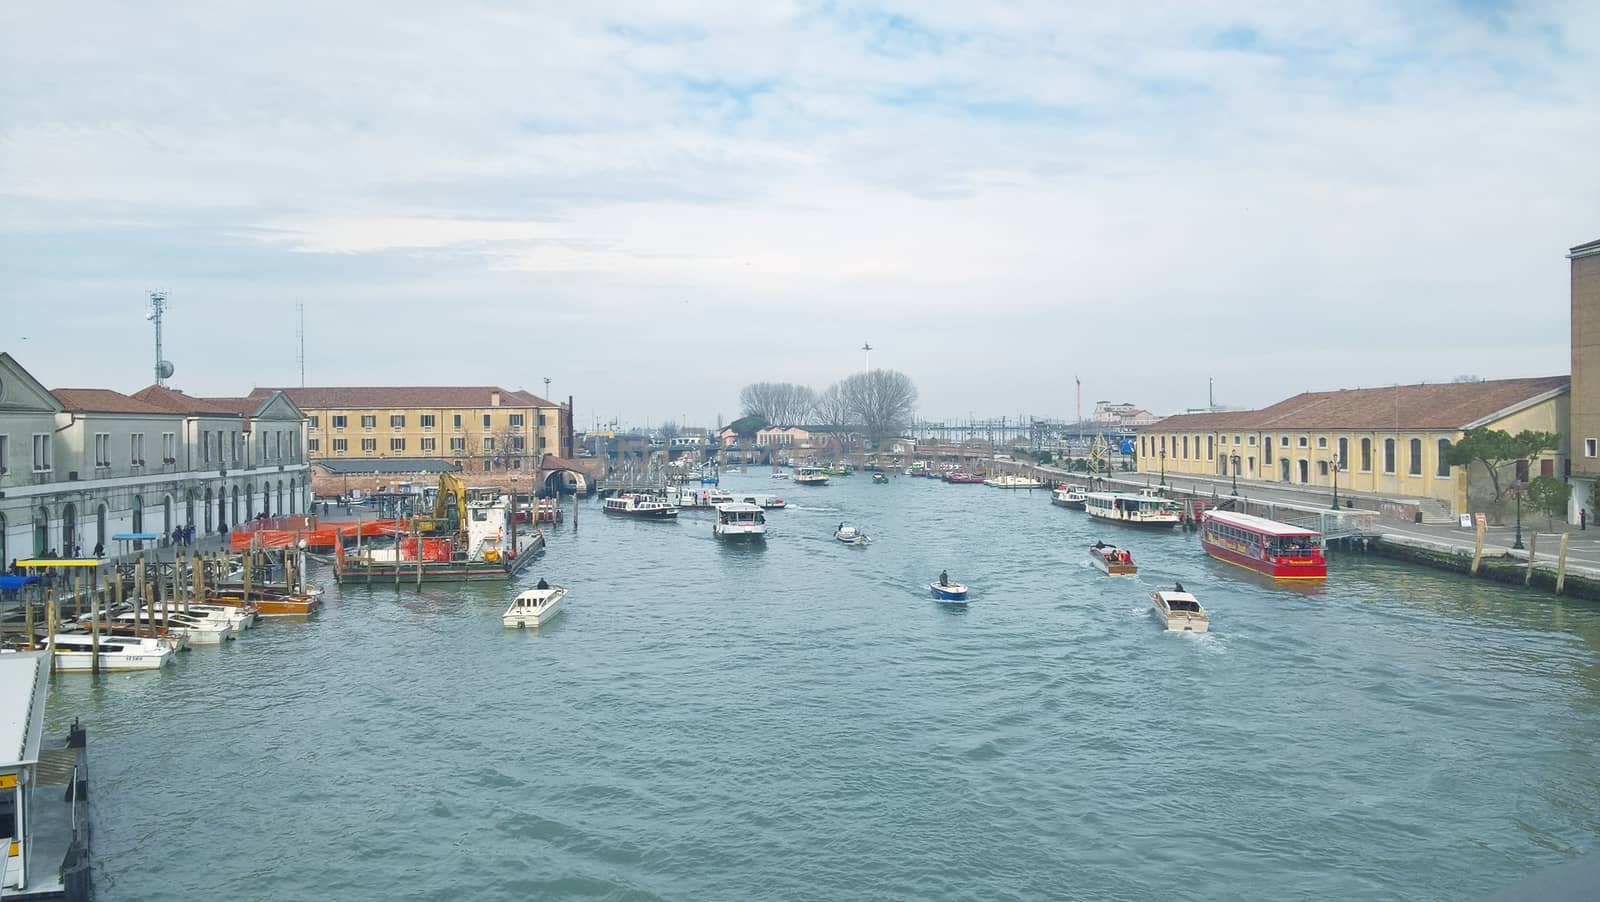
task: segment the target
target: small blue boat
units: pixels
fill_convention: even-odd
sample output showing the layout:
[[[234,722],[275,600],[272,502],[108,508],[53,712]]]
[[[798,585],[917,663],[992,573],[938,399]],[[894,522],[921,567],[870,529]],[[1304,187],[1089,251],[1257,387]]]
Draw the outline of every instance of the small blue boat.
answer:
[[[702,477],[701,482],[702,484],[713,485],[717,485],[719,481],[717,476],[706,476]]]
[[[946,582],[942,584],[938,581],[930,582],[930,587],[936,600],[943,602],[966,603],[969,589],[966,585],[954,582]]]

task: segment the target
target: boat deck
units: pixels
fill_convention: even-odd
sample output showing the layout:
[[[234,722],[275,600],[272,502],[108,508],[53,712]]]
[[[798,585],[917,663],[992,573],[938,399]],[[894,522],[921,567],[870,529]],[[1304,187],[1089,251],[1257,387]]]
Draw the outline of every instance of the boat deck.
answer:
[[[86,841],[88,830],[87,798],[80,800],[76,810],[69,792],[76,766],[81,780],[87,780],[84,749],[58,746],[41,748],[34,774],[36,785],[30,801],[29,813],[33,839],[30,857],[32,865],[26,890],[5,892],[6,900],[36,900],[84,898],[70,893],[62,878],[65,864],[68,870],[81,858],[81,873],[67,876],[75,883],[88,880],[88,859],[86,854],[76,855],[70,862],[68,856],[72,849],[75,828],[82,831]]]

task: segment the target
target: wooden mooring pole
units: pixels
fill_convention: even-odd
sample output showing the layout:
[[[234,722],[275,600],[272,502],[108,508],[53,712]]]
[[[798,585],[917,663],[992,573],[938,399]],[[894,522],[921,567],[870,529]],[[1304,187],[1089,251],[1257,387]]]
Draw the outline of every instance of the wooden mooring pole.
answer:
[[[1486,535],[1486,523],[1480,519],[1476,525],[1476,532],[1475,545],[1470,570],[1472,576],[1477,577],[1482,559]]]
[[[1537,540],[1537,533],[1531,533],[1528,545],[1528,556],[1524,582],[1525,587],[1530,586],[1536,558]]]
[[[1564,593],[1564,584],[1567,562],[1567,556],[1570,533],[1564,532],[1561,536],[1558,558],[1555,592],[1559,595]]]

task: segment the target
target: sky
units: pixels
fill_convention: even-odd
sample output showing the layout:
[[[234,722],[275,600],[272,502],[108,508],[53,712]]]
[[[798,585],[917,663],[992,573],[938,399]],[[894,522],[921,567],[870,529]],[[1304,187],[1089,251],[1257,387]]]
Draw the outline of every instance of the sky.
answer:
[[[1095,400],[1128,401],[1164,414],[1206,404],[1208,378],[1220,404],[1260,406],[1304,390],[1569,372],[1569,247],[1600,236],[1600,4],[1493,2],[1186,4],[720,2],[430,3],[345,1],[334,3],[0,3],[0,344],[49,387],[141,388],[152,380],[153,330],[144,317],[150,290],[168,293],[165,345],[179,389],[216,396],[300,383],[297,305],[303,305],[306,385],[497,384],[575,400],[578,422],[734,419],[740,386],[760,380],[826,384],[868,366],[901,369],[917,383],[923,417],[1074,416],[1079,377],[1085,413]]]

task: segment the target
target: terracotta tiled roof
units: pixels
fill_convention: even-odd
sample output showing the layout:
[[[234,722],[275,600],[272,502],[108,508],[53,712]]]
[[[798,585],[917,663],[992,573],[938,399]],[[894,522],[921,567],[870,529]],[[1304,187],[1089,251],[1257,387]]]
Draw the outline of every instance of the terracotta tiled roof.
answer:
[[[109,389],[58,389],[50,390],[68,412],[173,415],[175,412]]]
[[[1167,418],[1147,427],[1150,431],[1188,431],[1309,429],[1388,430],[1392,429],[1455,430],[1547,393],[1570,386],[1570,376],[1547,377],[1455,383],[1426,384],[1304,393],[1259,410],[1186,414]]]
[[[132,397],[168,411],[190,415],[240,415],[240,411],[217,403],[219,399],[204,399],[190,396],[183,392],[163,386],[151,385],[133,394]]]
[[[491,393],[500,392],[502,407],[554,407],[558,406],[528,392],[508,390],[492,386],[377,386],[370,387],[259,388],[250,393],[249,399],[263,401],[275,391],[283,391],[294,404],[303,410],[332,409],[491,408]]]

